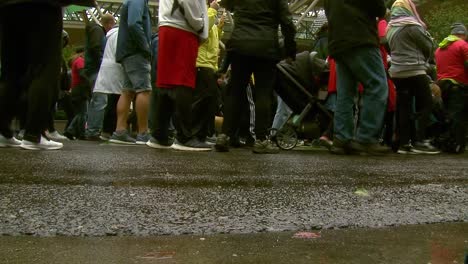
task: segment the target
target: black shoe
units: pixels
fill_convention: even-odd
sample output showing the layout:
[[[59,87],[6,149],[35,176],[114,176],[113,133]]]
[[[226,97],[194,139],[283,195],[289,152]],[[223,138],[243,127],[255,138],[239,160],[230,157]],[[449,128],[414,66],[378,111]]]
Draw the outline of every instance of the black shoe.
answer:
[[[349,145],[350,151],[351,154],[366,155],[385,155],[391,153],[391,149],[386,146],[383,146],[378,143],[363,143],[355,141],[351,141]]]
[[[256,140],[252,150],[253,153],[260,154],[275,154],[279,153],[279,149],[277,145],[273,142],[270,140],[266,139],[264,140]]]
[[[99,135],[85,135],[84,138],[84,140],[89,141],[101,141],[101,139]]]
[[[71,133],[66,131],[67,132],[65,132],[62,134],[70,140],[75,140],[75,138]]]
[[[416,153],[427,154],[439,154],[440,152],[440,150],[435,147],[431,144],[429,140],[425,140],[423,141],[414,143],[414,150]]]
[[[341,155],[345,155],[350,154],[349,147],[349,141],[344,141],[339,139],[335,137],[333,141],[333,143],[330,149],[330,151],[332,154]]]
[[[414,147],[410,144],[406,144],[404,145],[399,147],[397,151],[398,154],[418,154],[417,151],[415,151]]]
[[[228,152],[229,150],[229,137],[225,134],[221,134],[217,137],[215,146],[214,146],[216,151],[221,152]]]

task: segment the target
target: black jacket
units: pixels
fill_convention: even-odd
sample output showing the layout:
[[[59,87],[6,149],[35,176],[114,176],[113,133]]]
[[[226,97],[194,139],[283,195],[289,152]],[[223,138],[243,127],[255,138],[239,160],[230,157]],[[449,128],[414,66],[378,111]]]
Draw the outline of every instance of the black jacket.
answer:
[[[325,10],[329,25],[329,53],[332,57],[361,46],[372,46],[379,47],[379,42],[376,18],[385,16],[386,10],[384,0],[325,0],[324,4]]]
[[[86,39],[85,52],[85,65],[86,73],[88,77],[99,72],[99,69],[101,64],[105,46],[106,38],[106,34],[105,29],[101,26],[91,21],[85,28]]]
[[[244,55],[278,60],[281,59],[281,51],[279,45],[279,26],[281,26],[281,30],[284,37],[284,44],[287,56],[295,58],[296,50],[295,34],[296,30],[291,17],[286,0],[223,0],[222,5],[234,12],[234,29],[226,49]]]
[[[61,6],[65,6],[73,4],[77,5],[88,6],[94,6],[94,0],[0,0],[0,8],[1,8],[8,5],[19,4],[28,4],[32,3],[43,4],[48,4]]]

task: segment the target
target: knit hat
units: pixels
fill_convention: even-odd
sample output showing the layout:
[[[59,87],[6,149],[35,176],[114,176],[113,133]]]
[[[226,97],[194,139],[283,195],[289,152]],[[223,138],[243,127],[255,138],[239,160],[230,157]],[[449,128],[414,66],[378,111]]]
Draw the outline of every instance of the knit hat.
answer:
[[[467,35],[467,28],[461,23],[454,23],[451,27],[451,34],[454,35]]]

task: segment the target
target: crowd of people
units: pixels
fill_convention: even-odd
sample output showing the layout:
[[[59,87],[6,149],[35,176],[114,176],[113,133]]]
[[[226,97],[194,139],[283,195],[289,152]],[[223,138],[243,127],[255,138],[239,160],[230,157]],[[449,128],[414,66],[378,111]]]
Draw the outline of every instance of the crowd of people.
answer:
[[[295,64],[297,50],[295,38],[296,30],[286,0],[160,0],[157,31],[153,32],[152,19],[147,0],[124,0],[117,25],[111,14],[102,15],[99,22],[89,22],[85,28],[86,46],[77,48],[69,62],[62,61],[61,51],[68,43],[68,34],[62,30],[62,6],[69,4],[94,5],[93,0],[50,0],[39,2],[8,0],[0,3],[1,73],[0,86],[0,147],[18,147],[31,150],[61,149],[65,140],[108,141],[115,144],[138,144],[159,149],[173,149],[185,151],[227,151],[231,148],[248,145],[254,153],[265,154],[279,153],[274,134],[296,113],[275,92],[278,61]],[[311,51],[329,67],[328,94],[324,101],[329,117],[322,126],[320,141],[335,154],[359,154],[382,155],[394,151],[401,154],[438,154],[441,150],[460,154],[465,151],[468,122],[468,31],[462,23],[454,23],[448,30],[448,37],[436,46],[412,0],[396,0],[389,4],[383,0],[365,1],[324,0],[324,9],[328,22],[321,29]],[[54,116],[57,103],[67,112],[68,121],[62,136],[54,127]],[[28,15],[22,22],[28,30],[18,35],[10,24],[17,23],[13,15],[20,10]],[[221,41],[225,19],[229,19],[234,30],[225,45]],[[32,30],[25,24],[37,19],[37,7],[43,12],[40,18]],[[20,133],[14,133],[11,127],[13,118],[20,121]],[[222,125],[216,130],[217,115],[223,117]],[[217,15],[221,7],[226,10],[222,16]]]

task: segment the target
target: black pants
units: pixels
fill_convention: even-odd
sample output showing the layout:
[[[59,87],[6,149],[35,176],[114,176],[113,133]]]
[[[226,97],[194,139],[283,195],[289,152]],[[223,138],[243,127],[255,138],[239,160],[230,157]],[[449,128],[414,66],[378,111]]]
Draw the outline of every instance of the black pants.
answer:
[[[410,140],[417,141],[426,140],[426,130],[430,122],[430,117],[432,109],[432,100],[431,91],[429,85],[429,78],[425,75],[420,75],[406,78],[397,78],[393,79],[397,90],[397,132],[399,139],[400,145],[408,144]],[[411,131],[415,127],[415,134],[413,137]]]
[[[255,89],[255,132],[257,139],[263,140],[269,135],[268,131],[272,123],[272,115],[271,102],[273,98],[273,91],[276,75],[276,61],[269,59],[265,59],[251,56],[247,56],[233,53],[231,67],[231,86],[227,91],[225,99],[223,133],[230,135],[234,135],[239,126],[239,118],[241,110],[239,107],[239,101],[245,98],[245,90],[253,72],[254,75]]]
[[[153,116],[152,126],[152,136],[162,142],[167,142],[169,137],[169,128],[171,117],[173,117],[174,126],[177,132],[176,139],[181,143],[185,143],[193,137],[192,126],[192,113],[193,89],[189,87],[179,86],[166,89],[157,89],[157,101],[155,107],[155,112]]]
[[[116,130],[117,118],[117,106],[120,96],[119,94],[108,94],[107,97],[107,104],[105,110],[103,122],[103,126],[102,131],[105,133],[111,134]]]
[[[209,136],[213,135],[214,131],[214,120],[217,109],[217,94],[218,90],[216,73],[212,68],[201,68],[197,68],[197,76],[196,87],[194,91],[194,100],[192,104],[193,135],[203,141]]]
[[[43,4],[19,4],[1,8],[0,13],[1,61],[2,71],[0,82],[0,133],[7,137],[12,137],[10,125],[15,113],[14,109],[22,93],[26,91],[28,108],[26,116],[25,133],[24,139],[38,143],[41,135],[47,127],[50,116],[50,108],[54,94],[58,87],[61,62],[62,8]],[[21,14],[21,19],[18,19],[18,14]]]
[[[440,85],[443,95],[445,109],[449,123],[449,132],[450,136],[455,142],[462,150],[458,152],[463,152],[466,145],[466,140],[468,124],[468,86],[456,85],[448,81],[443,81]]]

